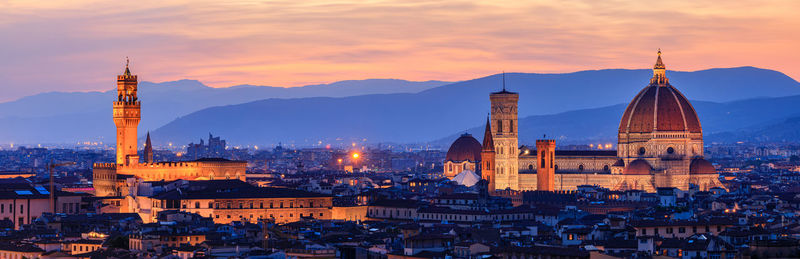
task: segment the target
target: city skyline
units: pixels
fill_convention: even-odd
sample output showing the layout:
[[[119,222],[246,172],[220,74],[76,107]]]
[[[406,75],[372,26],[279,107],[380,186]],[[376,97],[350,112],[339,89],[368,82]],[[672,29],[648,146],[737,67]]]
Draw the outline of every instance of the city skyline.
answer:
[[[70,3],[12,2],[0,3],[0,32],[11,36],[6,42],[0,75],[4,80],[0,102],[48,91],[107,91],[111,82],[106,75],[116,73],[125,56],[132,57],[132,66],[144,76],[141,80],[157,82],[194,78],[216,88],[244,84],[289,87],[364,78],[397,78],[416,81],[433,80],[459,81],[504,71],[548,73],[610,68],[636,69],[649,62],[656,48],[668,50],[674,62],[673,68],[689,71],[720,67],[753,66],[777,70],[795,78],[800,77],[800,71],[795,71],[799,54],[792,49],[797,38],[791,32],[800,21],[790,16],[800,7],[796,1],[775,1],[767,5],[755,0],[717,3],[693,1],[662,3],[658,6],[633,2],[546,2],[509,4],[454,2],[406,2],[380,1],[364,5],[348,2],[269,2],[205,3],[159,2],[130,6],[88,1]],[[52,78],[60,78],[60,83],[52,84]]]

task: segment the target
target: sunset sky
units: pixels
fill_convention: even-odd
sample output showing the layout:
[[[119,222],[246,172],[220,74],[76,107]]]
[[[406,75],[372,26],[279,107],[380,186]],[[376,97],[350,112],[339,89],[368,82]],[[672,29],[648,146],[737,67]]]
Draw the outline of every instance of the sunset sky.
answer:
[[[719,67],[752,66],[778,70],[800,80],[800,1],[737,0],[733,1],[562,1],[357,1],[343,0],[325,1],[299,0],[277,1],[70,1],[0,0],[0,102],[42,92],[108,90],[113,88],[115,76],[122,72],[126,56],[130,56],[132,68],[141,80],[158,82],[182,79],[196,79],[214,87],[248,84],[290,87],[352,79],[393,78],[412,80],[465,80],[505,71],[522,72],[568,72],[591,69],[616,68],[650,68],[658,48],[662,48],[668,69],[687,71]]]

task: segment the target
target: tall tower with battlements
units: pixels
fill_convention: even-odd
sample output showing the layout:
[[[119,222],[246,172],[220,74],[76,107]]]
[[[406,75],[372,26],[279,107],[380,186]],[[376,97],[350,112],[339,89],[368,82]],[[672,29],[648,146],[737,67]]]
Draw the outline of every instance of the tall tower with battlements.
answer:
[[[518,107],[519,93],[510,92],[505,89],[505,75],[503,75],[503,90],[490,94],[491,110],[491,122],[495,124],[491,127],[495,149],[495,189],[500,190],[508,188],[518,190]]]
[[[137,153],[137,129],[141,118],[140,109],[140,102],[137,97],[138,79],[136,75],[132,75],[129,68],[129,62],[126,62],[125,70],[123,74],[117,76],[117,87],[118,99],[113,102],[113,117],[116,128],[116,164],[121,165],[137,164],[139,160]]]

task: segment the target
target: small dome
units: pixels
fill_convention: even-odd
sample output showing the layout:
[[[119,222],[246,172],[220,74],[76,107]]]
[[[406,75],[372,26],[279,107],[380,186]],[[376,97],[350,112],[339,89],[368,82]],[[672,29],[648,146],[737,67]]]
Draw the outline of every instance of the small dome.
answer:
[[[651,165],[646,161],[642,159],[638,159],[633,161],[624,169],[623,174],[628,175],[647,175],[651,174],[652,170],[653,170]]]
[[[715,167],[708,161],[704,159],[700,158],[697,158],[693,159],[690,165],[690,174],[715,174],[717,173]]]
[[[474,186],[477,182],[481,180],[481,177],[479,176],[474,172],[470,170],[463,170],[463,171],[455,176],[452,180],[459,184],[459,185],[463,185],[469,187]]]
[[[473,162],[481,160],[481,154],[482,146],[472,135],[468,134],[463,134],[456,140],[451,145],[446,155],[446,161],[471,161]]]
[[[625,164],[623,160],[622,159],[618,159],[612,166],[617,166],[621,167],[625,166]]]

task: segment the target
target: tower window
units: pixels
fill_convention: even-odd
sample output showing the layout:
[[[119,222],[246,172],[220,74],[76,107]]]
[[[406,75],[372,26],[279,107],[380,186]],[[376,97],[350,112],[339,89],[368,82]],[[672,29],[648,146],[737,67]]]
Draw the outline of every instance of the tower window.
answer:
[[[498,134],[499,132],[503,132],[503,127],[502,120],[497,120],[497,130]]]
[[[509,132],[512,132],[513,134],[514,130],[514,121],[512,120],[508,121],[510,122],[510,127]]]
[[[673,154],[675,151],[673,147],[669,147],[667,150],[668,155],[669,154]]]

